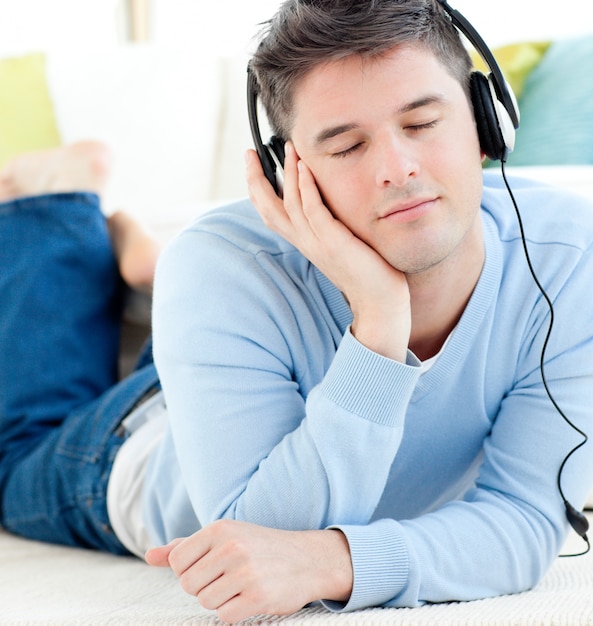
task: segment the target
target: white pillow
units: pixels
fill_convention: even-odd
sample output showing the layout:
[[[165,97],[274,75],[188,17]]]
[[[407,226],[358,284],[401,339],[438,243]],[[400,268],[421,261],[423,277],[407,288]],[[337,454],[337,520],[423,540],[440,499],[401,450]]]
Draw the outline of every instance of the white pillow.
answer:
[[[190,218],[196,204],[212,199],[213,170],[221,121],[221,64],[218,58],[207,58],[191,51],[151,45],[130,44],[99,51],[50,51],[47,56],[48,85],[53,98],[58,126],[64,143],[85,139],[100,139],[111,145],[115,156],[113,176],[106,193],[106,213],[120,207],[142,217],[149,223],[178,222]]]

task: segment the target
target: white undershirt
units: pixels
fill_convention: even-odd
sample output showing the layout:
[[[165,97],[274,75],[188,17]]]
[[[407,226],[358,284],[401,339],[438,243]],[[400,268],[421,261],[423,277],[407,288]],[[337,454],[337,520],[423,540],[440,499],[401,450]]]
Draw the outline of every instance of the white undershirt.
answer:
[[[116,454],[107,488],[107,506],[110,522],[117,537],[130,552],[142,558],[147,550],[153,546],[142,519],[142,495],[146,466],[152,452],[162,438],[167,422],[167,412],[162,391],[156,394],[136,408],[121,424],[131,434]]]

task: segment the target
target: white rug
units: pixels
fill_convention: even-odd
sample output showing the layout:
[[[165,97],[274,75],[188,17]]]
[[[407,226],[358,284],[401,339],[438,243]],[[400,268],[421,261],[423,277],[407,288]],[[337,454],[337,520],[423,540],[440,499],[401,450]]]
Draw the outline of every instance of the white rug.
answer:
[[[139,560],[27,541],[0,531],[0,625],[23,625],[42,624],[94,626],[111,625],[211,625],[220,624],[213,613],[202,609],[195,599],[183,593],[169,570],[151,568]],[[278,624],[285,626],[335,625],[348,626],[400,625],[430,626],[593,626],[593,552],[583,557],[558,559],[544,580],[532,592],[472,602],[427,606],[416,609],[371,609],[338,616],[318,607],[305,609],[289,617],[279,618],[255,618],[242,623],[251,625]],[[579,550],[582,544],[571,541],[566,547]]]

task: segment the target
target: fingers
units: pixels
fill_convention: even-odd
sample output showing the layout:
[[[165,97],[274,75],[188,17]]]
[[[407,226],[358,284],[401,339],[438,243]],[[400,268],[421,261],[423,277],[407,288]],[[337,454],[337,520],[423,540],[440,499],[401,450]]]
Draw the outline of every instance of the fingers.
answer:
[[[211,550],[211,543],[208,539],[208,533],[202,529],[189,537],[176,543],[171,550],[169,556],[169,564],[173,571],[179,577],[192,568],[199,562],[201,566],[206,562],[205,558]]]
[[[271,184],[265,176],[264,172],[257,154],[254,150],[248,150],[245,155],[246,171],[246,177],[250,199],[267,227],[283,236],[288,231],[289,225],[289,219],[284,209],[282,200],[277,196]]]
[[[149,565],[159,567],[170,567],[169,557],[174,548],[184,541],[183,537],[172,541],[168,544],[150,549],[145,553],[145,560]]]
[[[303,217],[307,222],[308,226],[317,240],[322,241],[328,233],[327,229],[334,229],[328,234],[335,237],[335,230],[339,228],[340,232],[346,232],[346,230],[340,222],[336,220],[322,199],[317,183],[309,167],[302,161],[298,161],[297,165],[298,173],[298,182],[300,205]],[[333,241],[330,237],[329,241]]]
[[[174,541],[167,545],[147,552],[147,560],[152,564],[166,560],[177,577],[181,587],[187,593],[195,597],[204,608],[218,611],[219,616],[223,621],[234,622],[252,615],[254,610],[243,602],[237,603],[232,601],[241,593],[246,577],[242,575],[245,571],[239,564],[241,560],[246,558],[244,543],[237,538],[237,533],[243,532],[240,524],[223,521],[205,527],[188,538]]]
[[[300,200],[300,196],[297,166],[299,159],[294,146],[291,141],[286,141],[285,146],[284,175],[284,196],[292,205],[296,199]]]
[[[285,147],[285,167],[284,208],[294,229],[298,229],[302,233],[309,231],[309,225],[303,207],[303,199],[301,196],[301,180],[300,175],[304,165],[300,160],[291,142],[286,142]],[[313,177],[308,168],[305,168],[315,188],[316,189],[315,183]],[[316,201],[320,201],[318,193]]]
[[[266,226],[280,235],[297,248],[308,258],[314,262],[310,254],[318,248],[322,227],[331,227],[336,221],[324,205],[312,173],[300,160],[291,142],[286,142],[285,147],[284,182],[284,193],[282,199],[278,198],[266,178],[256,153],[252,149],[246,154],[247,178],[251,199]],[[312,228],[311,217],[316,221],[316,228]]]
[[[270,183],[265,176],[262,166],[256,151],[252,149],[248,149],[245,154],[246,177],[249,193],[253,202],[254,200],[254,196],[258,197],[266,193],[271,190],[273,193],[273,189]]]
[[[223,588],[215,583],[223,573],[221,568],[224,558],[216,558],[212,556],[211,547],[205,533],[199,531],[190,537],[175,539],[166,545],[157,547],[146,552],[145,559],[149,565],[161,567],[170,567],[179,580],[181,587],[186,593],[198,597],[198,599],[205,608],[216,608],[229,599]],[[203,597],[202,592],[207,589]]]

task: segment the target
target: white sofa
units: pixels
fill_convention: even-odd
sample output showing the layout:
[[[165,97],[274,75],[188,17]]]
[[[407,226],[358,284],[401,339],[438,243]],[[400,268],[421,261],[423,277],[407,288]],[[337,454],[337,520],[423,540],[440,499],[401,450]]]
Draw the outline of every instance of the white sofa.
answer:
[[[19,123],[23,136],[39,123],[39,113],[34,107],[52,109],[42,113],[53,117],[58,133],[57,142],[68,143],[83,139],[104,140],[113,150],[115,162],[105,199],[105,211],[123,207],[156,227],[178,225],[215,203],[247,195],[243,172],[243,153],[250,144],[245,103],[246,58],[240,57],[205,57],[187,50],[147,44],[130,44],[99,50],[53,50],[0,60],[0,113],[7,131],[15,133],[14,124]],[[9,89],[21,83],[6,83],[11,73],[22,73],[22,99],[28,98],[27,81],[36,81],[38,99],[34,105],[20,101],[11,103]],[[43,72],[50,102],[41,104],[39,77],[33,73]],[[40,147],[46,147],[48,140],[40,136]],[[9,120],[12,105],[15,121]],[[0,162],[2,156],[3,138],[0,142]],[[35,147],[34,141],[29,140],[28,147]]]
[[[200,58],[185,51],[148,45],[130,45],[107,51],[74,55],[63,52],[49,52],[46,57],[48,85],[52,96],[57,123],[64,143],[86,138],[102,139],[112,147],[115,157],[113,177],[107,190],[106,209],[125,208],[157,226],[177,226],[214,203],[246,195],[243,171],[243,153],[250,144],[245,107],[244,87],[246,60],[239,57]]]

